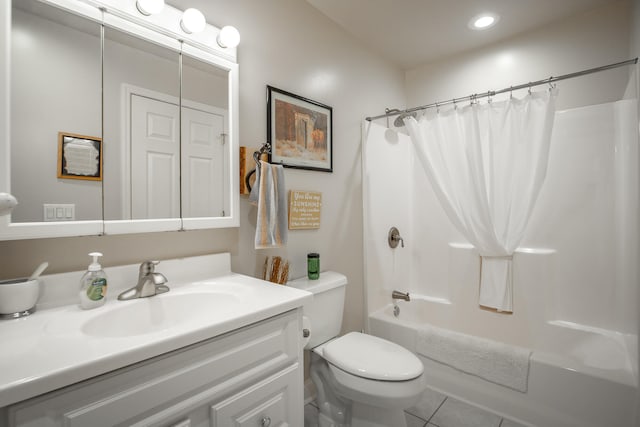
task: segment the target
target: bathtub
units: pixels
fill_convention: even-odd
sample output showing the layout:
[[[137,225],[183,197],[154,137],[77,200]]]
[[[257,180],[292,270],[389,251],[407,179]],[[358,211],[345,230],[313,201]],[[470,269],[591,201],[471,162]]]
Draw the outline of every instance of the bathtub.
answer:
[[[400,344],[416,353],[416,342],[421,325],[427,324],[531,349],[527,392],[523,393],[460,371],[418,354],[425,366],[425,377],[430,387],[449,395],[528,425],[544,427],[586,426],[618,426],[625,427],[634,425],[637,396],[637,337],[562,321],[549,321],[536,328],[518,328],[515,320],[515,328],[504,327],[510,320],[504,315],[477,311],[466,318],[455,312],[450,303],[412,295],[412,302],[399,301],[399,315],[395,317],[392,303],[369,315],[369,333]]]

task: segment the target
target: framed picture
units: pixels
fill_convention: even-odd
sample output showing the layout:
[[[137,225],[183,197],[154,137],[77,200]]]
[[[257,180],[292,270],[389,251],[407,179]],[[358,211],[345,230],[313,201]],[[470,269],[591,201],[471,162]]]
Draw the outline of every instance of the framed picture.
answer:
[[[102,142],[101,138],[94,137],[64,132],[58,132],[58,145],[57,178],[69,179],[92,180],[98,181],[102,180]]]
[[[267,85],[268,92],[267,125],[267,140],[272,146],[268,162],[288,167],[329,172],[333,171],[332,152],[332,107],[299,96]]]

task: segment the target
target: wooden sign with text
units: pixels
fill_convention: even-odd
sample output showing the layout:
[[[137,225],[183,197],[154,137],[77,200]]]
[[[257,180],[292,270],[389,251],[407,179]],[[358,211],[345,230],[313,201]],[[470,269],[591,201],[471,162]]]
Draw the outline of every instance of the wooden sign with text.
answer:
[[[322,193],[315,192],[291,190],[289,196],[289,230],[302,229],[320,229],[321,204]]]

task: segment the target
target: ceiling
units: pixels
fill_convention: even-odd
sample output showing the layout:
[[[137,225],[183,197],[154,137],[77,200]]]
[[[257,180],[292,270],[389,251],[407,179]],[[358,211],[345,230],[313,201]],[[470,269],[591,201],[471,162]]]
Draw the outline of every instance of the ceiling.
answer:
[[[407,69],[451,55],[500,41],[560,19],[581,13],[602,5],[616,3],[616,0],[306,0],[313,6],[376,52],[403,69]],[[482,31],[470,30],[467,25],[472,17],[485,12],[500,14],[500,21],[490,29]]]

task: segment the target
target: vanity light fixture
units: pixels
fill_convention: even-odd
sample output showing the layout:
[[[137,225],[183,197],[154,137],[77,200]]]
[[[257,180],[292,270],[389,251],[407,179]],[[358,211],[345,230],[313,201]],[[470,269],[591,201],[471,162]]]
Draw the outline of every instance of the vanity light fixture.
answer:
[[[225,48],[233,48],[239,45],[240,40],[240,36],[239,32],[235,27],[231,26],[224,26],[221,30],[217,37],[217,42],[220,47]]]
[[[484,13],[475,16],[469,21],[468,26],[470,29],[477,30],[484,30],[493,27],[499,21],[500,17],[499,15],[492,13]]]
[[[5,215],[9,215],[13,209],[18,203],[16,199],[12,194],[0,192],[0,216]]]
[[[206,25],[206,20],[203,14],[198,9],[192,8],[187,8],[183,13],[180,25],[183,31],[188,34],[197,33],[203,31]]]
[[[165,4],[163,0],[136,0],[136,7],[141,14],[148,16],[160,13],[163,9]]]

